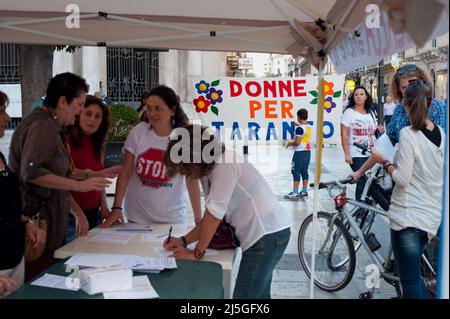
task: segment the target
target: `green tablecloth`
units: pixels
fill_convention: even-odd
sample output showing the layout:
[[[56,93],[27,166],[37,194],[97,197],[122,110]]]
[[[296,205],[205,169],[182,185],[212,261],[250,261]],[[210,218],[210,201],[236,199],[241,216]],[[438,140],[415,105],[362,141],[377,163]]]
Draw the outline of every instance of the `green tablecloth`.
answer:
[[[152,285],[160,297],[164,299],[222,299],[224,295],[222,267],[218,264],[213,262],[202,262],[182,260],[177,260],[177,269],[165,270],[157,274],[147,274]],[[35,286],[28,283],[20,288],[7,298],[10,299],[99,299],[103,298],[103,294],[89,295],[83,291],[73,291],[58,289]],[[33,279],[31,282],[40,277],[45,273],[67,276],[64,263],[67,259],[59,262],[48,269],[42,274]],[[144,275],[144,274],[135,272],[135,275]]]

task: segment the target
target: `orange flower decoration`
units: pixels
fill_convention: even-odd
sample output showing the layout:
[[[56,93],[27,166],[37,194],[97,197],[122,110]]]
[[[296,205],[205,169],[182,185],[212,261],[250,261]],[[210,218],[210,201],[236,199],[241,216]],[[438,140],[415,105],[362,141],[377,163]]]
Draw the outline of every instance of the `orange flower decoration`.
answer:
[[[328,95],[332,96],[334,93],[333,86],[334,88],[334,83],[332,82],[328,82],[324,80],[324,96],[328,96]],[[315,88],[318,90],[318,87]]]

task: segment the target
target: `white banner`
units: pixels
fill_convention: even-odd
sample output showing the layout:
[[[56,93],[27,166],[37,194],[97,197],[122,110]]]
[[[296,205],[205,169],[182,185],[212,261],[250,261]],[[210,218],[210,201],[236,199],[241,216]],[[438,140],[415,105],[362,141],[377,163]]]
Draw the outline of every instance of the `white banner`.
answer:
[[[297,111],[304,107],[308,112],[308,122],[314,127],[317,114],[318,78],[312,77],[287,78],[214,78],[210,79],[198,77],[191,78],[189,95],[192,99],[191,109],[186,111],[194,115],[193,118],[201,120],[202,124],[215,128],[225,141],[278,141],[292,139],[295,130],[294,121],[297,121]],[[325,89],[324,142],[328,144],[340,144],[340,121],[342,113],[342,97],[345,75],[334,75],[325,77]],[[315,127],[312,131],[311,142],[315,143]]]
[[[357,37],[351,34],[331,51],[329,55],[334,65],[336,72],[340,74],[347,73],[364,66],[377,63],[384,58],[411,48],[415,47],[416,45],[409,35],[405,33],[401,34],[395,34],[391,29],[386,12],[383,12],[380,16],[380,28],[368,28],[364,22],[358,30],[361,36]],[[444,11],[441,18],[430,37],[432,39],[448,31],[448,22],[447,13]]]

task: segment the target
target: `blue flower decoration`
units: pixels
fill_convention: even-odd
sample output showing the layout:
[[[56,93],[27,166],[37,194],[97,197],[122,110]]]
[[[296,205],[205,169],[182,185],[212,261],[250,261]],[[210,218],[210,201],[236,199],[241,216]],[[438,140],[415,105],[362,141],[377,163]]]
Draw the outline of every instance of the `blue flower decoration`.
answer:
[[[207,93],[209,89],[210,86],[211,85],[203,80],[202,79],[199,83],[195,84],[195,89],[196,87],[197,91],[198,94]]]

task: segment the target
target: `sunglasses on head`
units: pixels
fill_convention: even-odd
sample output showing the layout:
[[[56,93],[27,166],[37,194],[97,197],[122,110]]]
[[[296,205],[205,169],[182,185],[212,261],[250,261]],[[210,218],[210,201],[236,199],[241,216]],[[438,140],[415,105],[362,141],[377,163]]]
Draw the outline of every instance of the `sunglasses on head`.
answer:
[[[408,65],[403,66],[398,69],[396,74],[400,76],[401,76],[407,72],[417,71],[417,66],[413,64],[410,64]]]

